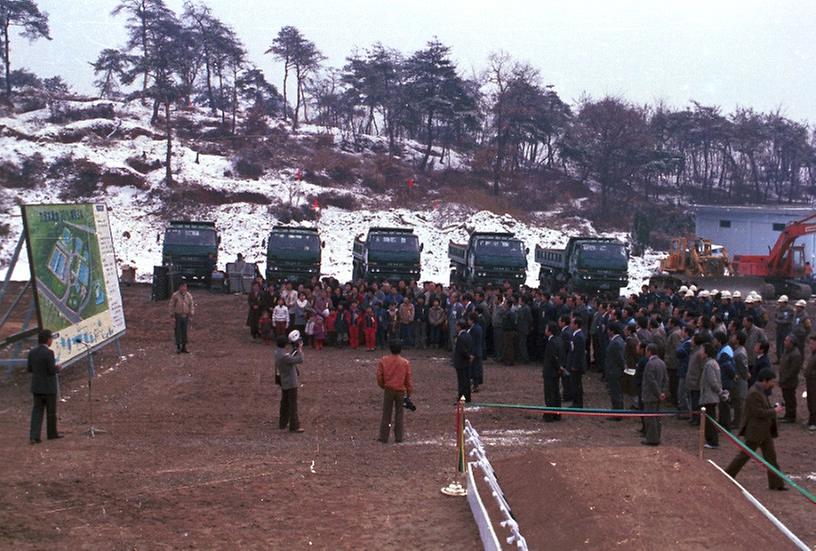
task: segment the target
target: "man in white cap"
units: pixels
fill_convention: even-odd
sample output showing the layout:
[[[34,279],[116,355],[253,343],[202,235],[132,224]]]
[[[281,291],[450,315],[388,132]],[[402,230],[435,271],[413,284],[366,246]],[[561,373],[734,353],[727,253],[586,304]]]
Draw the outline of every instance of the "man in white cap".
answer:
[[[796,302],[794,315],[791,332],[796,339],[796,345],[804,356],[804,348],[807,340],[811,332],[812,325],[806,311],[807,302],[801,299]]]
[[[297,433],[305,432],[300,426],[298,414],[297,399],[299,383],[299,375],[297,365],[303,363],[303,342],[299,331],[295,330],[287,335],[279,335],[276,342],[277,346],[275,354],[276,381],[281,386],[282,392],[280,407],[279,429],[284,430],[288,427],[290,432]],[[286,346],[291,342],[291,351],[287,351]]]
[[[720,304],[718,307],[718,312],[726,326],[735,318],[735,310],[731,300],[731,293],[727,290],[723,290],[720,295]]]
[[[732,303],[734,310],[734,314],[738,321],[738,325],[742,323],[742,319],[745,314],[745,305],[743,301],[741,292],[737,290],[732,293]]]
[[[775,353],[776,359],[776,363],[779,363],[783,353],[784,343],[784,339],[790,334],[794,317],[794,310],[789,304],[788,296],[783,294],[777,300],[777,310],[775,316],[775,340],[776,348]]]

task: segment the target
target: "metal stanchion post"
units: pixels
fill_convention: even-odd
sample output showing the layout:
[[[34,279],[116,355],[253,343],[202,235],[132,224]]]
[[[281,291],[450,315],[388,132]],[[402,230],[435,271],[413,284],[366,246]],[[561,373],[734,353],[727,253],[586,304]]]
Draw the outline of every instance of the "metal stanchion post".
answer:
[[[463,487],[459,479],[467,469],[464,438],[464,429],[465,419],[464,414],[465,398],[462,396],[456,406],[456,427],[457,449],[457,465],[454,480],[449,484],[441,489],[442,494],[453,496],[467,496],[467,489]]]
[[[698,441],[698,455],[700,459],[703,459],[703,454],[705,442],[706,407],[701,407],[700,412],[700,419]]]

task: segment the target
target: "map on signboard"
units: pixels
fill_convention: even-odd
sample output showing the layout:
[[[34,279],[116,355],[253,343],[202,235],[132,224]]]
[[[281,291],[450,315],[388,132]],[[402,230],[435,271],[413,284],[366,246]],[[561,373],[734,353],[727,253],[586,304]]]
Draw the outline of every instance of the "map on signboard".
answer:
[[[23,212],[32,276],[36,283],[35,291],[40,327],[59,332],[54,348],[59,361],[67,362],[91,347],[96,347],[122,333],[125,329],[124,318],[118,284],[116,263],[106,206],[102,204],[82,204],[78,205],[23,205]]]

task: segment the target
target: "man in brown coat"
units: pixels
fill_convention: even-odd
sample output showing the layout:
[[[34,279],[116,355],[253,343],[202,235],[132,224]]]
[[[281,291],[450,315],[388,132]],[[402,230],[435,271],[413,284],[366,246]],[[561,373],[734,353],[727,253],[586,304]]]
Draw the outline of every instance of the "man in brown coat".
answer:
[[[809,343],[810,355],[804,375],[806,384],[807,394],[807,402],[809,413],[808,429],[811,431],[816,431],[816,336],[810,336]]]
[[[779,470],[773,439],[778,436],[777,415],[783,410],[780,405],[770,406],[767,395],[775,384],[775,375],[770,368],[760,370],[757,377],[758,381],[752,386],[747,395],[744,408],[743,420],[739,434],[745,437],[745,446],[754,451],[760,449],[765,460]],[[725,470],[734,479],[750,457],[745,451],[740,451]],[[773,490],[787,490],[782,479],[769,469],[767,473],[769,488]]]
[[[796,423],[796,411],[797,405],[796,390],[799,383],[799,375],[803,362],[803,357],[797,345],[796,338],[790,333],[784,340],[784,350],[781,357],[779,371],[779,385],[782,391],[785,410],[785,415],[782,420],[784,423]]]
[[[382,358],[379,362],[376,373],[377,384],[384,391],[383,408],[379,434],[379,441],[387,444],[392,425],[392,411],[395,442],[402,442],[404,437],[403,412],[403,397],[410,397],[413,391],[411,363],[401,355],[402,348],[400,340],[393,339],[389,344],[391,354]]]

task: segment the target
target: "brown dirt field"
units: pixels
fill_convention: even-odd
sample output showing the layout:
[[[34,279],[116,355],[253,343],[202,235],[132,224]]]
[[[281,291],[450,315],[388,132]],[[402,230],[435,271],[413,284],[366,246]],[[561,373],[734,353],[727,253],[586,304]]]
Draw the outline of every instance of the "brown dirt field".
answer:
[[[378,354],[344,350],[307,351],[299,403],[305,434],[295,435],[277,430],[278,390],[273,383],[270,347],[251,343],[245,324],[245,298],[231,295],[213,295],[194,289],[200,312],[191,330],[191,355],[175,355],[166,303],[150,303],[148,287],[123,288],[129,332],[122,342],[124,360],[110,346],[96,356],[98,377],[94,382],[95,425],[110,431],[92,440],[83,434],[88,422],[84,363],[73,366],[61,376],[60,430],[67,434],[62,440],[29,446],[27,432],[30,410],[29,375],[17,372],[0,385],[0,548],[15,549],[199,549],[329,549],[411,547],[421,549],[472,549],[478,547],[478,533],[465,500],[442,496],[438,489],[450,480],[455,462],[453,426],[454,374],[444,354],[434,351],[407,351],[414,366],[417,412],[406,412],[407,442],[398,445],[375,442],[382,398],[373,378]],[[599,419],[573,419],[546,425],[533,413],[481,409],[467,414],[485,440],[492,461],[534,450],[584,449],[584,453],[606,457],[610,448],[640,448],[636,421],[609,423]],[[740,481],[807,542],[816,541],[813,507],[794,492],[767,492],[762,469],[750,463],[740,475]],[[504,367],[486,363],[486,386],[476,399],[493,402],[543,403],[540,370],[535,366]],[[799,477],[815,471],[813,450],[816,437],[799,426],[783,425],[777,444],[782,469]],[[664,451],[673,447],[694,453],[697,433],[681,421],[669,420],[664,425]],[[607,406],[608,400],[596,374],[585,383],[587,406]],[[705,453],[723,466],[735,452],[724,441],[721,449]],[[608,475],[602,470],[594,478],[602,484]],[[816,490],[816,483],[802,479],[803,484]],[[678,520],[677,531],[685,531],[684,521]],[[744,499],[735,491],[735,503]]]
[[[697,459],[674,447],[648,448],[561,448],[540,452],[530,452],[494,462],[494,469],[530,549],[658,549],[691,550],[700,549],[737,550],[760,546],[767,549],[796,549],[787,539],[745,499],[735,499],[734,486],[712,467],[702,469]]]

